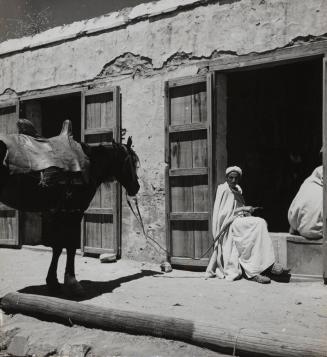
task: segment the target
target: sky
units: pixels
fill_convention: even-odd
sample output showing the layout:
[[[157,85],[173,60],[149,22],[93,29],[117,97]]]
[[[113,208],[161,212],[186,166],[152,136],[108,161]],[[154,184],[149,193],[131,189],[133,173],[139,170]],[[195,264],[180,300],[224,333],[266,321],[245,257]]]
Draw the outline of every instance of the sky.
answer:
[[[37,33],[53,27],[95,17],[114,11],[128,7],[132,7],[142,3],[146,3],[154,0],[0,0],[0,42],[13,38],[17,38]]]

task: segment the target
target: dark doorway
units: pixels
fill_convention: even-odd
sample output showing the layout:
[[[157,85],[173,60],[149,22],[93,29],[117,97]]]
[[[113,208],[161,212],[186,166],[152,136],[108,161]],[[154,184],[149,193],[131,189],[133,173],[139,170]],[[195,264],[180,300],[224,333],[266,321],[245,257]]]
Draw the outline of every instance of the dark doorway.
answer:
[[[20,117],[28,119],[32,122],[40,135],[47,138],[59,135],[61,131],[64,120],[69,119],[72,121],[73,135],[75,140],[80,141],[81,135],[81,95],[78,91],[78,93],[59,95],[42,98],[27,100],[20,102]],[[37,212],[21,212],[20,217],[20,238],[21,244],[30,245],[37,245],[42,243],[42,231],[43,229],[42,214]]]
[[[261,216],[267,220],[270,232],[287,232],[289,228],[287,217],[288,208],[304,179],[310,175],[314,168],[322,164],[320,152],[322,141],[322,59],[312,60],[262,69],[235,72],[228,74],[227,129],[227,143],[228,165],[240,165],[244,172],[242,186],[247,204],[264,207]]]
[[[74,93],[67,95],[61,95],[23,101],[20,106],[20,117],[31,120],[40,134],[46,138],[59,135],[62,127],[62,123],[67,119],[71,119],[73,126],[73,135],[75,140],[80,140],[81,130],[81,93]]]
[[[47,137],[51,137],[59,134],[61,130],[63,121],[67,119],[72,120],[73,133],[74,139],[79,141],[81,133],[80,134],[81,126],[81,97],[79,93],[78,94],[66,96],[58,96],[45,99],[41,100],[42,112],[42,132],[43,136]]]

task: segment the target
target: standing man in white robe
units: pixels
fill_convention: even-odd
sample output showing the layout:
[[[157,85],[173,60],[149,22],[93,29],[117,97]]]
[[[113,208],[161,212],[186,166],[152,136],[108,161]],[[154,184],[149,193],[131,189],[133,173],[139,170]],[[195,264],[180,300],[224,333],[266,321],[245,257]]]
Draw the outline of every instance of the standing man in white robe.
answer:
[[[250,206],[246,206],[242,194],[242,190],[238,184],[242,175],[242,171],[237,165],[226,169],[226,182],[218,186],[216,196],[213,213],[212,228],[214,239],[220,234],[220,238],[216,242],[215,247],[206,271],[206,278],[217,277],[232,281],[242,277],[242,267],[246,278],[259,283],[270,283],[270,277],[261,274],[269,269],[270,273],[279,275],[285,272],[280,265],[276,264],[272,242],[267,229],[267,225],[264,219],[251,216],[254,209]]]

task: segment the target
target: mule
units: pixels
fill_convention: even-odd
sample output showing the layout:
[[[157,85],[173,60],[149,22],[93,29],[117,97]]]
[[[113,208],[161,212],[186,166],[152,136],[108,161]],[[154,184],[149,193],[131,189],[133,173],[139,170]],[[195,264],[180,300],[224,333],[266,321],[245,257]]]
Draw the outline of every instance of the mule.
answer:
[[[89,162],[87,180],[81,180],[80,172],[65,173],[52,167],[42,172],[11,173],[7,163],[8,149],[6,143],[0,139],[0,201],[8,206],[21,211],[36,212],[42,212],[45,221],[43,235],[46,239],[46,245],[52,246],[52,257],[46,279],[46,283],[51,293],[57,293],[61,288],[57,278],[58,261],[63,249],[66,248],[67,256],[64,280],[64,285],[72,295],[83,295],[83,289],[75,277],[75,256],[80,240],[80,228],[83,215],[93,198],[99,186],[103,183],[109,183],[117,180],[126,190],[128,196],[135,196],[139,190],[140,186],[138,181],[137,170],[139,162],[138,156],[132,148],[132,138],[129,137],[126,145],[113,142],[107,145],[90,146],[83,143],[73,143],[80,146]],[[47,174],[49,179],[46,184],[40,184],[40,174]]]

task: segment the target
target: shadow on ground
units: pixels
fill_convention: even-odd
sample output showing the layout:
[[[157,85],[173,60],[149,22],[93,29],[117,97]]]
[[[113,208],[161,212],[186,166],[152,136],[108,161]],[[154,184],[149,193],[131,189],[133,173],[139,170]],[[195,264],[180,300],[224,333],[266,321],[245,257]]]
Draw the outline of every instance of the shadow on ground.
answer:
[[[112,293],[115,289],[119,287],[123,284],[149,276],[163,275],[163,273],[157,271],[149,270],[141,270],[140,272],[113,280],[109,281],[95,281],[85,280],[79,281],[85,291],[85,295],[81,297],[77,297],[71,296],[70,292],[66,290],[63,284],[61,284],[61,290],[55,293],[49,291],[47,285],[39,285],[29,286],[19,290],[20,293],[33,294],[45,296],[51,296],[61,298],[68,300],[77,301],[82,301],[89,300],[106,293]]]
[[[285,274],[284,274],[277,276],[279,275],[270,275],[271,280],[276,281],[274,282],[285,283],[290,283],[291,279],[291,274],[289,273]]]

